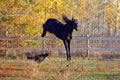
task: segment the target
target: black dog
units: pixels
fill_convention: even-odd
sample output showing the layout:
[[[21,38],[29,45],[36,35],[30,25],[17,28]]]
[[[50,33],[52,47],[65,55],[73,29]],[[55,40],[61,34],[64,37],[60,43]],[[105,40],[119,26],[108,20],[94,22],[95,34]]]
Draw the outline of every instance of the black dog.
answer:
[[[45,59],[48,55],[48,53],[43,53],[45,54],[41,54],[33,56],[27,56],[27,59],[33,60],[37,62],[41,62],[45,60]]]

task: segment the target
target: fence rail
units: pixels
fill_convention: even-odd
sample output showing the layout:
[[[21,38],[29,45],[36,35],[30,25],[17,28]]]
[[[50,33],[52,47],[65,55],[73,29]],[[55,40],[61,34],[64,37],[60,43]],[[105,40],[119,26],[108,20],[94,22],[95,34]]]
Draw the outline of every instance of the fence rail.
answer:
[[[73,40],[80,40],[78,41],[82,40],[86,40],[87,46],[81,47],[77,47],[71,46],[71,50],[103,50],[116,51],[120,51],[120,41],[120,37],[112,37],[114,36],[107,37],[103,36],[99,37],[92,37],[86,36],[84,37],[80,36],[77,36],[73,37]],[[54,37],[50,38],[52,37],[44,37],[46,38],[38,37],[0,37],[0,40],[10,41],[13,40],[45,40],[43,41],[50,40],[60,40],[58,38]],[[107,41],[105,40],[109,41],[113,40],[111,41],[117,41],[119,46],[119,47],[108,47],[110,46],[104,47],[98,47],[92,46],[90,45],[90,41],[95,41],[93,40],[102,41]],[[56,48],[57,47],[53,48],[43,48],[45,49],[41,48],[33,48],[19,47],[0,47],[0,50],[65,50],[64,47]]]
[[[0,40],[9,40],[7,41],[14,40],[58,40],[58,38],[54,37],[0,37]],[[120,40],[120,37],[109,36],[105,37],[107,36],[94,37],[78,36],[74,36],[73,39],[82,40]]]
[[[51,50],[49,51],[56,50],[60,50],[64,51],[65,49],[63,47],[59,48],[43,48],[45,49],[41,48],[24,48],[20,47],[14,48],[0,47],[0,50],[33,50],[31,51],[36,50]],[[88,48],[86,47],[82,47],[78,48],[71,48],[72,52],[74,50],[80,51],[81,50],[97,50],[106,51],[104,50],[111,51],[120,51],[120,48],[107,48],[93,47]]]

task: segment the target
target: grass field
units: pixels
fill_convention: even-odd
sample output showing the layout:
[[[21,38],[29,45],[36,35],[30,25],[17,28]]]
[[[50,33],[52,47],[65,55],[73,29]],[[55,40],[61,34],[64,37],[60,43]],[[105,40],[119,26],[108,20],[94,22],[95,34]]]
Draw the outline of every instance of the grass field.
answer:
[[[120,80],[120,59],[107,60],[93,59],[91,58],[88,60],[78,57],[75,57],[71,59],[73,60],[69,62],[65,60],[67,59],[66,58],[54,57],[47,57],[46,60],[41,63],[37,63],[33,61],[25,59],[13,59],[15,60],[7,59],[1,59],[0,62],[0,80]]]

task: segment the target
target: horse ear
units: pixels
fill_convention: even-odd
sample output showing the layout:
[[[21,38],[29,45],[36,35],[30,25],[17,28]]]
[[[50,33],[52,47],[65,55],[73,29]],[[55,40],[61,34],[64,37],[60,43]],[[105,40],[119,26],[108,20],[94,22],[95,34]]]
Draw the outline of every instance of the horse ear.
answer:
[[[78,20],[79,19],[75,19],[76,23]]]
[[[67,23],[69,20],[64,14],[62,17],[65,22]]]
[[[73,18],[72,16],[72,20],[75,20]]]
[[[72,16],[72,21],[77,21],[73,18]]]
[[[77,23],[78,20],[73,18],[72,16],[72,21],[76,21]]]

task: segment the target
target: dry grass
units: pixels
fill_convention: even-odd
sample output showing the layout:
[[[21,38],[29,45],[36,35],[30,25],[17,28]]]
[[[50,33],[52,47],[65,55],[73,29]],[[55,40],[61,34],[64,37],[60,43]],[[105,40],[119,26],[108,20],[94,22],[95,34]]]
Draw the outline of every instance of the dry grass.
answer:
[[[21,59],[9,60],[1,59],[0,62],[0,80],[119,80],[120,78],[120,59],[114,60],[113,61],[109,60],[103,60],[91,59],[87,61],[86,65],[84,64],[86,60],[78,57],[74,57],[71,62],[66,61],[66,59],[64,58],[54,57],[50,57],[45,60],[45,61],[41,63],[37,63],[33,61],[25,60],[27,59],[19,60]]]

